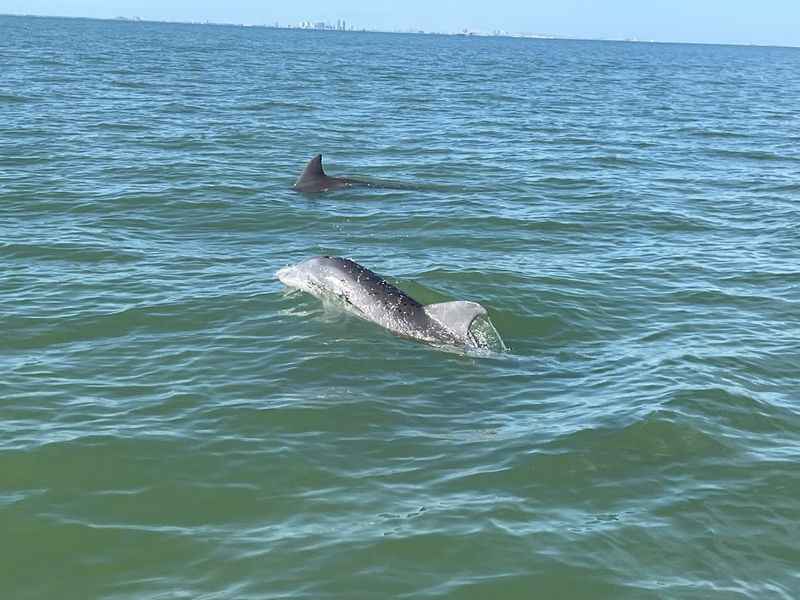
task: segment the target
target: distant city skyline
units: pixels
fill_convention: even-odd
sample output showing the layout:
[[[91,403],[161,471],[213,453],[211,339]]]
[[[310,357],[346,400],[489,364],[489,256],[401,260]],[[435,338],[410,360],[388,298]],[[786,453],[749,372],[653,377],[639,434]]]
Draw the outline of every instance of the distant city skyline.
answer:
[[[314,28],[322,22],[341,29],[337,24],[346,23],[345,29],[368,29],[390,31],[406,31],[529,34],[557,37],[746,44],[800,46],[800,3],[795,0],[768,0],[758,3],[747,0],[652,0],[646,3],[635,0],[607,0],[601,3],[588,0],[563,0],[559,3],[518,0],[496,0],[492,3],[476,0],[445,0],[435,3],[424,0],[407,0],[401,4],[384,0],[307,0],[303,4],[286,0],[272,0],[267,4],[253,0],[230,0],[223,4],[206,0],[178,0],[167,2],[152,0],[4,0],[0,13],[106,18],[122,17],[164,21],[211,22],[253,25],[309,26]]]

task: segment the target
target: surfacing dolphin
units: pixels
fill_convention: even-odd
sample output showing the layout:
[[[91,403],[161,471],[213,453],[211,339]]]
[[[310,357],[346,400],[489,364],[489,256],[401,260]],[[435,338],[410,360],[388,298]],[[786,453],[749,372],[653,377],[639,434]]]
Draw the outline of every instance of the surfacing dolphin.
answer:
[[[322,299],[328,296],[337,297],[344,301],[349,309],[362,318],[378,324],[397,335],[430,343],[497,350],[505,350],[505,346],[488,318],[486,309],[478,303],[466,301],[457,301],[423,305],[375,273],[353,261],[341,257],[322,256],[312,258],[295,265],[280,269],[276,274],[279,280],[288,287],[299,289]]]
[[[418,186],[382,180],[372,180],[364,178],[335,177],[327,175],[324,171],[322,164],[322,154],[317,154],[306,166],[303,172],[293,185],[292,189],[299,192],[308,193],[319,193],[337,189],[359,186],[376,187],[394,189],[417,189]]]

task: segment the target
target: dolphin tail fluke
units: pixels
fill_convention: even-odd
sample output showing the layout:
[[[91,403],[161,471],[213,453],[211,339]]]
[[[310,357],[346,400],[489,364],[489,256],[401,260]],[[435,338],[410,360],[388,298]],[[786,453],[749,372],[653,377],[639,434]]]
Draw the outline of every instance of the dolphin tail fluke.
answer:
[[[477,317],[486,315],[487,311],[483,306],[477,303],[468,301],[454,301],[449,302],[430,304],[424,307],[425,312],[433,319],[461,339],[469,339],[469,331],[473,322]]]
[[[316,154],[308,163],[303,172],[295,182],[294,187],[302,187],[303,184],[312,182],[326,176],[325,175],[322,165],[322,154]]]

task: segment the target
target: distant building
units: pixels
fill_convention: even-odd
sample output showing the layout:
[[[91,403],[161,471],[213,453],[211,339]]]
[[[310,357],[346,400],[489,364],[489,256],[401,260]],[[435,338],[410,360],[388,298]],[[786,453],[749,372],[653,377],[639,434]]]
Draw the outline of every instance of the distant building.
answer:
[[[337,19],[336,23],[332,24],[322,21],[313,22],[309,20],[304,20],[299,23],[298,28],[302,29],[325,30],[348,31],[348,26],[344,19]],[[349,30],[353,30],[352,24],[349,29]]]

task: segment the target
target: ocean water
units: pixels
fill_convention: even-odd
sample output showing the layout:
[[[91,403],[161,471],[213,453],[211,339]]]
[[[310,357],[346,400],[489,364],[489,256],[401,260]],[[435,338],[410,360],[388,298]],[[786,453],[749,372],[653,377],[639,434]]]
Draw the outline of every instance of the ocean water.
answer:
[[[798,598],[800,588],[800,49],[290,31],[239,27],[0,17],[0,595],[3,599],[542,598]],[[286,291],[274,276],[279,268],[318,254],[344,255],[383,275],[424,303],[469,299],[484,303],[510,351],[486,356],[452,353],[398,337],[310,296]],[[389,179],[408,189],[354,188],[314,197],[289,190],[308,158],[323,151],[329,174]]]

